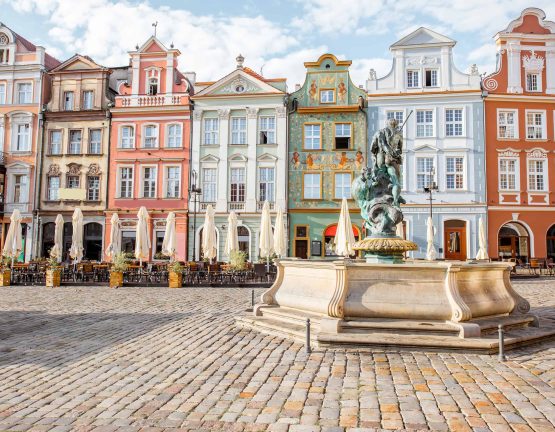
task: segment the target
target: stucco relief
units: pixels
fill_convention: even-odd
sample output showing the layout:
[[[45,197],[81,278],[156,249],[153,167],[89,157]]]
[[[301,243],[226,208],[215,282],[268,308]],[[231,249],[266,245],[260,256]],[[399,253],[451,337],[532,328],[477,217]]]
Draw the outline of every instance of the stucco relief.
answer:
[[[94,163],[89,166],[88,173],[90,175],[97,175],[101,173],[101,170],[99,165],[95,163]]]
[[[59,165],[55,164],[51,164],[49,167],[47,174],[47,176],[52,177],[60,176],[61,173]]]
[[[422,56],[418,57],[414,57],[408,58],[405,63],[409,66],[414,66],[439,64],[439,60],[437,57],[433,57]]]
[[[530,55],[523,55],[522,59],[524,70],[531,71],[535,71],[539,72],[543,70],[544,66],[544,61],[545,61],[543,57],[539,56],[532,50]]]

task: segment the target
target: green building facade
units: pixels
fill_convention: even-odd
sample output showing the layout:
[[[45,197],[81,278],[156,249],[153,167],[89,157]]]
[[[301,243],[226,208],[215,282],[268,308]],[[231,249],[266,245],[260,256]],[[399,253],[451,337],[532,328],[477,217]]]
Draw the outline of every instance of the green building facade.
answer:
[[[302,87],[290,95],[288,103],[289,122],[288,175],[288,195],[290,255],[301,258],[313,258],[334,257],[333,242],[343,196],[348,199],[355,238],[364,236],[359,209],[351,198],[351,182],[367,164],[367,131],[366,92],[352,83],[349,74],[350,61],[338,60],[333,54],[324,54],[315,62],[304,63],[307,70],[305,82]]]

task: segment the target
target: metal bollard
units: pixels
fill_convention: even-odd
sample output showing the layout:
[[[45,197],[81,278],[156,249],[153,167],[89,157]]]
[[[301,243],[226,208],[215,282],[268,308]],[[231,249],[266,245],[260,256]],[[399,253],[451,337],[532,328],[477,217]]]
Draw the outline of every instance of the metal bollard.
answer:
[[[504,334],[503,325],[499,324],[498,327],[499,340],[498,355],[498,360],[501,362],[507,361],[504,353]]]
[[[310,320],[308,317],[306,320],[306,345],[305,343],[306,354],[310,354],[311,353],[310,336],[310,327],[311,325]]]
[[[254,308],[255,302],[255,292],[253,288],[251,291],[251,307]]]

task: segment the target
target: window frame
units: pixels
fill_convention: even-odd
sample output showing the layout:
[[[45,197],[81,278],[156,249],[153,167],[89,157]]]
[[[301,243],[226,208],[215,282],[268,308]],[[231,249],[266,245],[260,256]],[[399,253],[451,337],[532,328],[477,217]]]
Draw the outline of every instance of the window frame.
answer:
[[[63,111],[73,111],[75,108],[75,92],[73,91],[69,91],[69,90],[63,92]],[[72,107],[68,108],[68,102],[66,99],[66,95],[71,95],[71,106]]]
[[[167,123],[165,129],[165,140],[164,147],[170,149],[179,149],[183,148],[183,123],[178,122]],[[175,136],[176,141],[176,145],[171,146],[169,145],[170,141],[170,136],[171,138],[170,131],[171,127],[175,127],[174,126],[179,128],[179,135]]]
[[[93,110],[94,108],[94,98],[95,94],[94,90],[87,89],[82,91],[82,104],[81,108],[84,110]],[[86,99],[85,95],[90,93],[91,94],[90,107],[86,107]]]
[[[467,190],[467,186],[466,182],[467,176],[466,159],[466,155],[456,154],[451,155],[447,154],[449,155],[445,155],[445,190],[450,192],[457,191],[459,192]],[[448,172],[448,159],[458,159],[462,159],[462,171],[458,171]],[[454,183],[455,187],[451,188],[448,187],[448,181],[449,175],[454,175]],[[459,189],[456,186],[457,175],[462,175],[462,185]],[[455,163],[455,169],[456,167],[456,161]]]
[[[242,145],[248,145],[248,125],[247,116],[234,115],[230,117],[229,122],[229,135],[230,133],[229,145],[235,146]],[[233,129],[233,120],[244,120],[244,129]],[[241,141],[240,137],[244,136],[244,142],[238,142],[234,142],[234,134],[238,134],[239,141]]]
[[[544,193],[549,191],[549,175],[548,158],[546,157],[543,158],[539,157],[526,157],[527,177],[527,192],[536,193]],[[535,189],[537,188],[531,189],[530,186],[530,177],[531,173],[530,168],[530,162],[542,162],[542,172],[541,172],[543,183],[543,189]],[[535,176],[539,175],[536,171]],[[536,180],[537,182],[537,176]]]
[[[220,120],[217,116],[211,116],[202,118],[202,130],[203,134],[202,139],[202,145],[219,145]],[[207,131],[206,126],[207,121],[213,122],[217,126],[213,131],[212,129]],[[214,138],[214,142],[207,142],[206,138],[208,133],[210,137]]]
[[[79,175],[77,175],[66,173],[66,178],[65,180],[67,189],[81,189],[81,176]],[[78,182],[76,183],[77,187],[71,187],[71,180],[75,180]]]
[[[274,165],[271,166],[267,165],[259,165],[257,172],[258,176],[257,189],[257,201],[262,202],[266,200],[271,203],[276,203],[276,166]],[[273,170],[273,179],[270,181],[262,181],[262,170]],[[265,192],[267,196],[262,200],[261,193],[261,189],[262,184],[271,185],[271,194],[268,194],[268,191]],[[268,199],[267,195],[271,195],[271,199]]]
[[[267,114],[269,115],[260,115],[258,119],[258,145],[270,145],[277,144],[277,120],[275,115]],[[263,129],[262,122],[263,119],[273,119],[273,129],[268,129],[270,128]],[[263,132],[267,132],[267,138],[270,133],[273,134],[273,140],[263,143],[261,138]]]
[[[541,71],[540,71],[534,70],[536,71],[525,71],[524,77],[525,85],[525,91],[529,93],[542,93],[543,91],[542,75],[543,75]],[[536,78],[536,89],[534,90],[529,88],[529,82],[528,77],[535,76]]]
[[[354,126],[353,122],[334,122],[333,125],[333,150],[336,151],[348,151],[353,150]],[[337,125],[349,125],[350,134],[349,137],[349,143],[347,148],[337,148],[337,144],[336,140],[337,136]],[[340,138],[343,137],[344,136],[340,136]]]
[[[500,192],[520,192],[520,158],[518,157],[498,156],[498,188]],[[502,188],[502,183],[501,176],[504,174],[508,176],[511,173],[507,171],[502,172],[501,167],[501,163],[503,160],[508,161],[515,161],[514,181],[514,185],[515,185],[514,189],[506,188]]]
[[[55,175],[57,176],[48,176],[47,179],[46,197],[46,201],[58,201],[60,200],[59,195],[59,190],[61,186],[61,179],[60,175]],[[57,179],[58,183],[56,191],[56,196],[54,197],[52,196],[51,181],[53,179]]]
[[[421,71],[422,70],[418,69],[408,68],[410,69],[406,69],[405,80],[406,78],[406,88],[409,89],[415,89],[422,88],[421,83]],[[417,82],[415,86],[414,84],[414,76],[415,72],[417,76]],[[413,85],[409,85],[409,73],[412,74],[410,80],[412,84]]]
[[[6,104],[6,93],[7,85],[5,82],[1,82],[0,85],[0,105],[2,105]]]
[[[158,189],[157,184],[158,186],[158,166],[154,164],[144,164],[140,166],[140,198],[145,199],[156,199],[157,197]],[[147,180],[145,177],[145,169],[154,169],[154,179],[148,179],[149,182],[152,182],[153,188],[153,196],[145,196],[145,180]]]
[[[11,144],[10,148],[11,152],[16,153],[27,153],[32,151],[32,120],[27,121],[21,121],[13,122],[12,125],[15,135],[14,139]],[[26,144],[25,148],[19,148],[19,141],[20,133],[19,128],[22,126],[28,126],[28,131],[20,135],[26,137],[25,144]]]
[[[415,181],[416,191],[423,191],[426,186],[428,185],[424,185],[423,188],[419,188],[419,175],[424,175],[424,182],[430,175],[429,171],[424,172],[419,170],[418,163],[419,159],[431,159],[432,163],[432,179],[431,177],[432,182],[437,184],[437,158],[435,155],[427,154],[416,154],[414,160]]]
[[[101,155],[103,154],[102,147],[102,128],[92,128],[88,130],[88,137],[87,154],[90,155]],[[91,146],[93,142],[92,137],[93,132],[97,131],[101,134],[100,135],[98,142],[98,146],[99,151],[97,152],[92,152],[92,146]]]
[[[150,149],[150,150],[159,148],[159,131],[159,125],[154,123],[147,123],[149,124],[144,124],[142,127],[141,148],[144,149]],[[155,129],[155,133],[154,137],[146,135],[147,128],[149,128],[152,127]],[[147,139],[152,139],[154,138],[155,140],[155,145],[151,147],[150,146],[146,146]]]
[[[302,146],[303,146],[302,150],[307,151],[322,151],[323,149],[322,137],[323,135],[323,122],[305,122],[304,124],[303,122],[302,133]],[[310,148],[306,147],[306,126],[315,126],[315,125],[319,126],[319,147],[317,148]],[[311,137],[312,140],[315,137]]]
[[[547,138],[547,121],[546,110],[525,109],[525,141],[545,141]],[[530,127],[528,123],[528,114],[541,114],[542,123],[541,127],[542,137],[540,138],[529,138],[528,133],[528,127]],[[535,131],[536,129],[537,125],[533,125]]]
[[[423,72],[422,88],[438,88],[439,86],[439,68],[424,68]],[[430,81],[433,82],[434,72],[435,74],[435,84],[427,85],[426,82],[427,77],[426,76],[427,72],[430,72]]]
[[[136,147],[136,125],[134,124],[121,124],[118,128],[118,150],[122,150],[120,149],[126,150],[135,149]],[[124,128],[128,128],[132,131],[132,135],[130,139],[130,147],[123,147],[122,144],[124,138],[123,135],[123,130]],[[128,139],[130,138],[126,138],[124,139]]]
[[[180,199],[182,190],[182,169],[181,165],[175,164],[170,164],[166,165],[163,165],[163,199]],[[169,174],[168,170],[171,168],[178,168],[178,190],[176,196],[168,196],[169,186]]]
[[[216,203],[218,196],[218,167],[214,165],[215,166],[201,166],[201,177],[200,181],[202,193],[201,202],[208,203]],[[205,191],[208,189],[204,186],[206,184],[204,175],[206,170],[214,170],[214,180],[207,183],[210,184],[214,184],[214,200],[205,200]]]
[[[444,107],[444,134],[446,138],[461,138],[466,136],[466,118],[465,107]],[[446,132],[448,132],[448,125],[453,125],[453,131],[455,131],[456,127],[459,123],[461,128],[461,133],[457,135],[457,134],[450,135]],[[455,117],[455,112],[460,110],[461,114],[461,120],[456,122]],[[447,119],[447,115],[448,111],[453,111],[453,120],[449,121]]]
[[[319,91],[319,103],[322,104],[335,104],[336,102],[336,95],[335,88],[320,88]],[[332,100],[330,101],[323,101],[322,96],[323,93],[326,93],[331,92],[332,96]]]
[[[90,202],[100,202],[101,200],[101,176],[99,175],[87,175],[86,178],[86,200]],[[98,187],[95,189],[91,189],[91,178],[96,178],[98,181]],[[90,194],[91,190],[97,190],[98,198],[99,199],[91,199]]]
[[[420,109],[417,109],[415,115],[415,138],[432,138],[436,137],[436,114],[434,108],[424,108]],[[431,116],[432,118],[431,122],[427,122],[421,123],[418,122],[418,112],[432,112]],[[419,124],[423,125],[425,133],[427,125],[431,126],[431,135],[418,135],[418,128]],[[424,120],[426,120],[426,114],[424,114]]]
[[[319,201],[323,199],[323,172],[321,171],[304,171],[302,174],[302,200],[307,201]],[[319,198],[315,198],[307,197],[305,195],[305,177],[308,175],[319,175],[320,180],[319,193]]]
[[[52,129],[48,130],[48,156],[59,156],[63,155],[63,129]],[[52,150],[52,137],[54,133],[59,133],[60,137],[59,143],[59,152],[53,153]]]
[[[30,173],[26,172],[17,172],[11,174],[10,179],[13,179],[11,190],[11,202],[15,204],[30,204],[30,199],[29,195],[30,191]],[[19,184],[19,200],[16,201],[16,188]],[[15,179],[25,179],[25,182],[21,182],[17,183]],[[25,197],[25,201],[22,200],[22,197]],[[10,201],[7,202],[10,203]]]
[[[68,140],[67,155],[82,155],[83,153],[83,129],[69,129],[68,132]],[[80,136],[79,148],[79,152],[75,153],[71,151],[71,142],[72,132],[79,132]]]
[[[350,178],[349,185],[349,193],[347,197],[344,197],[348,200],[352,200],[353,199],[351,195],[352,191],[353,173],[353,171],[333,171],[333,200],[336,201],[340,201],[344,198],[342,197],[337,197],[336,193],[337,183],[336,178],[337,180],[337,175],[344,175],[349,174]]]
[[[229,168],[229,202],[234,203],[245,203],[247,199],[247,167],[242,165],[230,165]],[[233,183],[233,170],[243,170],[243,182],[241,183],[237,182]],[[234,184],[239,185],[243,185],[243,190],[242,192],[243,196],[243,200],[239,200],[241,193],[239,186],[237,189],[237,200],[232,200],[233,194],[232,187]]]
[[[496,120],[497,134],[497,140],[519,140],[519,109],[502,108],[498,108],[496,112],[497,114]],[[502,137],[500,134],[500,126],[501,126],[499,117],[501,113],[504,113],[506,118],[506,114],[511,113],[513,114],[514,124],[513,122],[514,136],[512,137]]]
[[[116,190],[118,199],[134,199],[135,195],[134,181],[135,177],[135,166],[130,164],[123,165],[117,165],[117,179]],[[131,178],[126,180],[126,182],[130,182],[130,192],[131,192],[130,196],[122,196],[122,178],[121,174],[123,169],[131,169]]]
[[[16,83],[17,99],[17,104],[20,105],[28,104],[33,103],[34,91],[34,86],[32,81],[20,81]],[[30,94],[29,101],[24,101],[22,102],[20,97],[21,93],[20,86],[22,86],[23,85],[29,85],[30,87],[30,92],[25,92],[25,94],[29,93]]]

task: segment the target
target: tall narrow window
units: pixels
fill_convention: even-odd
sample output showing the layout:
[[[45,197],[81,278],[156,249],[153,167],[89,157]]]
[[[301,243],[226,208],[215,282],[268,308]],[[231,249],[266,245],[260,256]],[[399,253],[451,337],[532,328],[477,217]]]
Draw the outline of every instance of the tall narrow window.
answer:
[[[351,123],[336,123],[335,126],[335,149],[342,150],[346,150],[350,148],[351,144]]]
[[[232,168],[231,171],[230,197],[230,202],[245,202],[245,168]]]
[[[30,141],[30,132],[31,128],[29,122],[24,124],[17,124],[16,133],[16,139],[14,151],[30,151],[31,147],[30,146],[31,142]]]
[[[416,123],[417,127],[416,134],[417,137],[432,137],[434,132],[433,115],[433,110],[418,110],[416,113]]]
[[[71,91],[66,91],[68,92],[64,92],[64,110],[66,111],[70,111],[74,109],[74,93]]]
[[[143,147],[146,148],[155,148],[158,146],[157,143],[158,138],[157,135],[157,126],[153,125],[148,125],[144,127],[144,134]]]
[[[387,120],[394,119],[396,119],[400,127],[403,124],[404,120],[404,112],[402,111],[388,111],[387,110],[386,115]]]
[[[446,157],[446,188],[452,190],[459,190],[464,188],[464,157]]]
[[[272,167],[259,167],[259,201],[263,202],[266,201],[273,203],[275,200],[275,169]]]
[[[59,199],[60,177],[58,176],[54,176],[52,177],[48,177],[47,199],[51,201],[55,201]]]
[[[72,189],[79,189],[80,187],[80,177],[78,176],[72,175],[68,175],[66,179],[66,182],[67,188]]]
[[[93,109],[94,97],[94,92],[91,90],[87,90],[83,92],[83,109],[85,110],[89,110]]]
[[[543,112],[527,112],[526,116],[527,122],[527,139],[544,139],[544,121],[543,116],[544,118]]]
[[[158,86],[158,79],[154,77],[150,77],[148,81],[148,94],[150,95],[154,95],[158,94],[159,91]]]
[[[180,190],[181,172],[180,167],[176,166],[172,166],[170,167],[166,167],[166,198],[179,198],[180,194]]]
[[[528,160],[528,189],[531,191],[546,191],[545,172],[545,160]]]
[[[23,174],[19,175],[14,175],[14,190],[13,188],[14,203],[28,203],[28,176]]]
[[[181,147],[182,143],[182,128],[180,124],[172,124],[167,126],[167,148],[177,148]]]
[[[120,195],[119,193],[120,198],[133,198],[133,167],[121,167],[119,173],[119,177]]]
[[[537,92],[542,90],[539,87],[540,78],[538,73],[527,73],[526,76],[526,90],[530,92]]]
[[[303,199],[321,199],[322,196],[321,191],[321,173],[305,173],[303,179]]]
[[[32,84],[30,83],[18,83],[17,88],[18,98],[18,103],[21,104],[31,103],[32,101]]]
[[[407,87],[410,88],[415,88],[419,87],[419,71],[415,70],[411,70],[407,71]]]
[[[78,130],[70,130],[69,133],[69,154],[81,154],[81,153],[82,131]]]
[[[498,138],[505,138],[512,139],[516,137],[516,130],[515,111],[498,111]]]
[[[423,190],[425,187],[429,187],[434,181],[434,159],[431,157],[417,157],[416,160],[417,187],[418,190]]]
[[[202,198],[203,202],[208,203],[212,203],[216,201],[217,168],[203,168],[202,173]]]
[[[219,143],[219,118],[204,118],[204,145],[215,145]]]
[[[341,199],[345,198],[350,199],[351,197],[351,189],[352,177],[351,173],[335,173],[335,178],[334,199]]]
[[[463,109],[445,109],[445,116],[446,136],[463,136]]]
[[[6,98],[6,85],[4,84],[0,84],[0,104],[5,104]]]
[[[143,198],[156,198],[156,173],[157,171],[155,167],[143,167]]]
[[[53,155],[58,155],[62,154],[62,132],[59,130],[54,130],[50,131],[50,154]]]
[[[430,70],[425,70],[425,87],[437,87],[438,85],[438,79],[437,81],[438,72],[435,68]]]
[[[247,132],[246,117],[233,117],[231,120],[231,144],[239,145],[247,143]]]
[[[304,149],[309,150],[314,150],[321,149],[321,124],[304,124]]]
[[[90,201],[100,201],[100,177],[98,176],[88,176],[87,179],[87,200]]]
[[[120,132],[121,133],[120,138],[120,148],[133,148],[134,146],[134,128],[131,126],[122,126]]]
[[[276,125],[274,116],[261,116],[259,120],[259,135],[260,133],[259,142],[261,144],[272,144],[276,143],[275,133]]]
[[[517,190],[516,185],[516,168],[517,164],[515,159],[499,158],[499,186],[500,190]]]
[[[89,132],[89,148],[88,153],[91,154],[100,154],[102,153],[101,138],[101,130],[99,129],[91,129]]]

